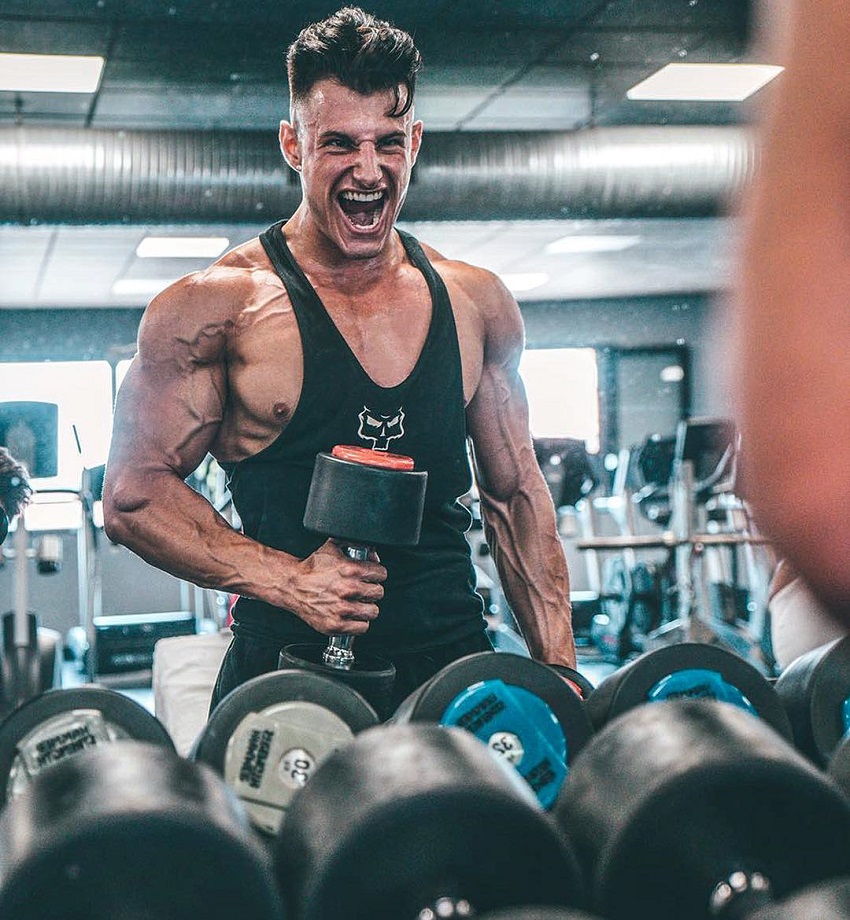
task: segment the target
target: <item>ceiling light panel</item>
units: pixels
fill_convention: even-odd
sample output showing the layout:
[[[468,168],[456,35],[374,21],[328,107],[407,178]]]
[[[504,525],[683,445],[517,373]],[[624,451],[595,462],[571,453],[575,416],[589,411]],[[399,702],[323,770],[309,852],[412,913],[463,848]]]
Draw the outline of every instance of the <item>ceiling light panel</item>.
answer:
[[[513,293],[527,292],[543,286],[549,281],[549,275],[541,272],[529,272],[527,273],[508,273],[500,274],[501,279],[508,289]]]
[[[93,93],[98,89],[105,61],[101,56],[40,55],[1,53],[0,58],[0,91],[21,92],[78,93]]]
[[[708,102],[743,101],[777,76],[784,69],[778,66],[757,64],[720,64],[674,63],[667,65],[628,91],[627,96],[630,100],[649,101],[704,101]]]
[[[148,236],[141,241],[136,250],[137,257],[142,258],[215,258],[222,254],[229,244],[230,240],[224,237],[188,237]]]
[[[173,283],[177,278],[155,278],[153,279],[119,279],[112,285],[111,292],[114,296],[151,297],[157,294]]]
[[[637,245],[642,239],[638,236],[594,235],[577,235],[575,236],[565,236],[550,243],[545,246],[544,252],[549,255],[566,254],[579,254],[623,251]]]

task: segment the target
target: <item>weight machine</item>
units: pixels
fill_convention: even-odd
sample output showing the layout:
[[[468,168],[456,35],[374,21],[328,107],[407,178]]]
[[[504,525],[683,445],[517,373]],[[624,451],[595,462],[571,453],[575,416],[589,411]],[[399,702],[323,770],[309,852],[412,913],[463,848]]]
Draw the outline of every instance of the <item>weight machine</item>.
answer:
[[[29,560],[35,558],[40,575],[58,571],[62,560],[62,542],[53,535],[45,535],[32,546],[25,522],[25,514],[21,511],[15,523],[12,549],[2,549],[3,557],[14,559],[13,590],[13,609],[2,617],[2,640],[0,644],[0,714],[5,715],[41,692],[61,684],[62,637],[58,631],[39,626],[36,615],[28,609]],[[56,476],[58,462],[57,441],[58,407],[54,403],[36,402],[0,402],[0,441],[34,478]]]
[[[634,644],[637,652],[686,641],[716,644],[730,648],[771,677],[775,668],[767,623],[767,590],[771,564],[759,554],[769,542],[755,530],[744,502],[734,493],[738,440],[734,424],[727,419],[694,418],[682,421],[677,428],[667,481],[647,482],[631,496],[631,501],[664,530],[655,534],[622,533],[614,536],[588,536],[577,541],[578,549],[595,553],[633,553],[639,550],[668,549],[672,570],[672,614]],[[726,557],[741,552],[747,592],[737,591],[733,576],[738,564],[730,564]],[[665,469],[657,438],[649,454],[658,469]],[[620,631],[632,627],[628,622],[613,625],[621,649],[627,646]]]

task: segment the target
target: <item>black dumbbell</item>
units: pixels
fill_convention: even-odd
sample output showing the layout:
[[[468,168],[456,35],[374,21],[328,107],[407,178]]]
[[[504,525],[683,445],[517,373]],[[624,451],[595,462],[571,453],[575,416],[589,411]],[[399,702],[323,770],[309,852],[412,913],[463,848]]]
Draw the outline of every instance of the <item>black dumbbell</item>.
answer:
[[[142,705],[124,694],[106,688],[87,685],[75,688],[49,690],[25,703],[9,715],[0,725],[0,806],[21,793],[41,773],[68,758],[87,754],[118,741],[133,740],[161,746],[173,750],[173,742],[164,726]]]
[[[584,871],[593,909],[611,920],[743,920],[764,905],[779,901],[808,885],[850,874],[850,804],[837,787],[765,722],[733,705],[713,701],[680,700],[634,708],[607,725],[588,742],[566,780],[553,814],[571,842]],[[817,912],[801,912],[797,917],[822,917]]]
[[[774,688],[788,715],[796,746],[820,766],[825,765],[841,739],[850,729],[850,637],[828,643],[805,653],[789,664],[776,681]]]
[[[307,529],[338,542],[352,559],[366,560],[376,546],[409,546],[418,544],[427,482],[427,472],[414,470],[412,457],[354,446],[338,445],[330,453],[320,452],[316,458],[303,521]],[[387,714],[395,673],[393,664],[376,656],[353,656],[353,636],[331,636],[327,648],[304,644],[289,645],[280,654],[280,668],[296,667],[328,672],[359,690],[384,718]]]
[[[380,723],[377,714],[361,695],[351,687],[324,675],[302,670],[280,670],[250,679],[229,693],[214,710],[190,752],[190,759],[208,764],[219,773],[242,800],[253,824],[262,834],[274,836],[278,832],[292,797],[307,782],[318,765],[335,749],[350,742],[356,733]]]
[[[836,746],[827,763],[827,773],[837,784],[850,800],[850,733],[847,733]]]
[[[704,699],[729,703],[759,717],[790,741],[792,736],[790,723],[776,692],[769,682],[754,666],[738,655],[721,647],[699,643],[681,643],[649,651],[618,669],[603,679],[588,698],[586,708],[591,721],[597,730],[613,719],[632,708],[650,702],[661,702],[676,699]]]
[[[593,733],[580,697],[564,676],[548,666],[528,658],[508,653],[486,651],[467,656],[447,665],[404,700],[391,718],[394,723],[427,722],[462,728],[474,735],[517,770],[533,790],[545,809],[553,805],[572,761]],[[577,674],[570,669],[567,673],[574,684]]]
[[[8,803],[0,818],[0,917],[21,920],[180,920],[191,918],[226,920],[244,916],[259,920],[281,920],[284,916],[270,856],[253,834],[238,800],[211,768],[185,760],[168,748],[125,740],[99,748],[86,757],[69,757],[37,776],[21,794]]]
[[[769,905],[747,917],[747,920],[846,920],[850,915],[850,879],[831,879],[827,881],[806,887],[780,902]]]
[[[580,906],[583,900],[575,860],[556,827],[525,784],[479,741],[460,729],[418,724],[377,726],[358,735],[350,744],[333,752],[317,769],[309,783],[294,796],[274,851],[279,884],[291,915],[299,920],[370,920],[377,917],[464,917],[532,902],[544,905]]]
[[[564,665],[556,665],[550,664],[546,666],[552,669],[562,677],[581,700],[587,700],[594,691],[594,684],[582,673],[578,670]]]

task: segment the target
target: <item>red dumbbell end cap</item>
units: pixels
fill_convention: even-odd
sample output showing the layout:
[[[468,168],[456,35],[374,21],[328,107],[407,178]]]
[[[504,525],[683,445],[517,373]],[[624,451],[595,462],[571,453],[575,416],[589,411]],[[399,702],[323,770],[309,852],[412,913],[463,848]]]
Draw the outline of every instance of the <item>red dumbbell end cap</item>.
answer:
[[[331,450],[331,455],[338,459],[391,470],[412,471],[414,467],[414,459],[408,456],[352,445],[337,445]]]

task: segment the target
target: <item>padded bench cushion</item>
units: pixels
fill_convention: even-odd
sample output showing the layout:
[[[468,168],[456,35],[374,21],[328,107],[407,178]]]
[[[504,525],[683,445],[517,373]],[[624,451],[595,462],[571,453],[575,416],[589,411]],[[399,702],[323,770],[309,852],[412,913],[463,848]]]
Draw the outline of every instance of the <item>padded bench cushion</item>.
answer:
[[[213,689],[222,660],[232,638],[230,630],[226,629],[215,633],[170,637],[159,640],[154,647],[153,672],[154,713],[170,733],[179,754],[186,756],[206,723]]]

